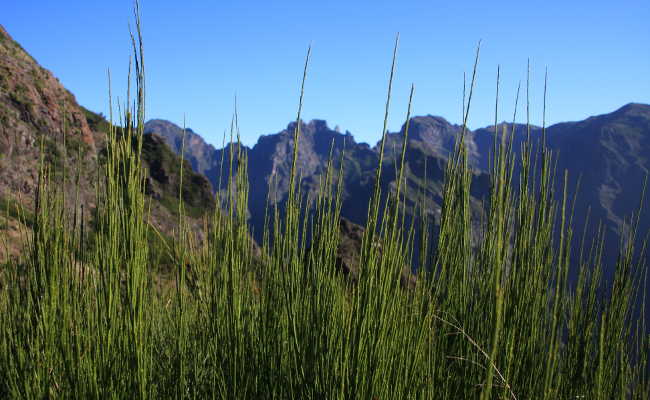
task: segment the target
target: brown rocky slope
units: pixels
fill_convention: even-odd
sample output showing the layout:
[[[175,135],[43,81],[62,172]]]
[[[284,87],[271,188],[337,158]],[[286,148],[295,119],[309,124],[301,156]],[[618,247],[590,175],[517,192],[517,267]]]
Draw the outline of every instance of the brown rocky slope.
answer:
[[[80,209],[83,204],[86,218],[94,213],[96,188],[105,150],[106,136],[110,125],[104,117],[82,108],[70,92],[66,90],[52,73],[41,66],[0,26],[0,208],[0,264],[10,257],[19,257],[25,241],[30,232],[41,152],[45,163],[53,170],[52,178],[58,186],[71,195],[78,193],[80,208],[67,210],[80,216]],[[160,137],[146,135],[143,147],[143,160],[147,170],[146,193],[151,203],[150,224],[164,235],[171,235],[176,225],[181,162],[179,157],[171,151]],[[192,224],[199,226],[201,217],[214,209],[212,190],[207,179],[193,171],[187,160],[183,165],[183,197]]]

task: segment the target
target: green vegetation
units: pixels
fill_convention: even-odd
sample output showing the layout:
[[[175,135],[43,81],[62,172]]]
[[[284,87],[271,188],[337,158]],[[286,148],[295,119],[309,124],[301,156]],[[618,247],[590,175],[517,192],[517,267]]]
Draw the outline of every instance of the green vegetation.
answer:
[[[90,149],[89,145],[85,143],[81,137],[81,132],[77,131],[67,137],[65,145],[66,145],[67,153],[70,156],[80,158],[79,162],[82,161]]]
[[[89,150],[89,146],[81,139],[79,134],[66,135],[65,139],[60,139],[44,134],[39,135],[40,148],[42,152],[43,160],[49,169],[50,177],[54,182],[73,181],[77,174],[69,174],[67,170],[69,167],[64,168],[64,164],[75,165],[76,168],[87,173],[87,164],[84,158]]]
[[[3,217],[12,218],[19,221],[25,225],[30,228],[34,226],[35,218],[34,214],[27,210],[22,206],[20,202],[14,199],[0,196],[0,209]]]
[[[215,210],[204,241],[196,240],[185,219],[184,163],[180,168],[177,202],[178,229],[174,241],[166,241],[175,261],[172,291],[158,291],[154,286],[156,251],[150,244],[143,158],[144,64],[141,41],[134,41],[137,106],[121,117],[122,134],[111,124],[97,208],[96,244],[88,248],[84,224],[71,219],[64,210],[78,205],[55,185],[48,185],[49,170],[43,162],[30,250],[24,265],[5,265],[8,286],[0,290],[0,398],[299,398],[336,399],[543,398],[646,399],[650,396],[648,361],[649,337],[642,321],[633,319],[632,308],[645,272],[644,249],[633,249],[634,239],[623,243],[612,287],[604,287],[602,276],[602,231],[592,243],[582,233],[583,249],[578,283],[571,289],[568,282],[571,230],[571,199],[552,190],[553,158],[546,149],[535,155],[526,142],[521,160],[514,160],[510,140],[495,141],[491,190],[480,240],[473,244],[470,205],[471,172],[461,139],[445,170],[444,201],[437,238],[428,237],[428,217],[423,215],[423,228],[404,224],[404,146],[395,192],[381,193],[380,187],[386,126],[361,254],[358,283],[353,285],[337,273],[336,255],[341,186],[332,184],[343,171],[331,160],[317,199],[302,198],[296,163],[301,124],[296,124],[290,191],[285,213],[270,208],[261,256],[254,256],[246,224],[247,184],[246,154],[240,149],[223,162],[235,173],[215,202],[226,206],[224,211]],[[436,239],[436,253],[421,251],[416,289],[400,288],[401,270],[412,260],[415,229],[422,229],[423,249]],[[513,189],[512,165],[521,161],[523,169],[517,191]],[[463,116],[466,125],[474,85],[472,80]],[[388,116],[394,60],[385,111]],[[389,207],[379,208],[381,196],[388,196]],[[231,129],[231,143],[238,132],[236,121]],[[302,212],[313,204],[314,214]]]
[[[148,135],[143,138],[140,154],[150,178],[145,186],[145,192],[155,197],[157,201],[173,215],[178,218],[179,206],[179,194],[181,192],[185,215],[194,218],[203,217],[206,211],[214,209],[214,200],[210,193],[209,182],[203,177],[195,173],[187,160],[182,161],[182,173],[187,177],[181,188],[180,177],[181,172],[178,163],[178,158],[163,141]],[[125,134],[120,127],[112,127],[109,121],[103,116],[82,108],[91,130],[108,133],[114,128],[118,136]],[[138,142],[133,141],[133,146],[137,146]],[[101,163],[105,162],[102,156]]]
[[[102,132],[106,133],[110,132],[111,127],[110,124],[102,114],[98,114],[91,111],[85,108],[80,106],[80,108],[83,112],[85,116],[90,129],[94,131]]]
[[[63,163],[65,162],[63,152],[59,145],[54,138],[45,135],[41,135],[42,146],[43,150],[43,154],[45,162],[50,166],[53,171],[63,171]]]
[[[173,215],[178,216],[180,203],[179,198],[183,201],[185,215],[195,218],[202,217],[206,210],[214,209],[214,201],[212,197],[209,182],[203,177],[193,171],[188,161],[182,159],[182,167],[179,168],[177,157],[162,140],[147,134],[143,141],[141,155],[148,169],[148,173],[151,178],[148,182],[146,188],[148,192],[154,192],[163,206]],[[181,183],[183,175],[186,179]]]

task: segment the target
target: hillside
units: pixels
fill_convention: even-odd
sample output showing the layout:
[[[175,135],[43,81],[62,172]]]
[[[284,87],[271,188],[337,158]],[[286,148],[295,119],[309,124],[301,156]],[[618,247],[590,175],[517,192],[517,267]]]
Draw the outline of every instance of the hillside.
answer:
[[[0,245],[0,262],[11,256],[18,256],[30,231],[30,216],[33,211],[35,191],[37,187],[40,151],[42,145],[45,163],[51,167],[54,181],[72,199],[78,196],[78,210],[70,205],[69,212],[81,216],[81,205],[86,211],[83,217],[88,220],[96,206],[95,189],[103,162],[103,155],[109,124],[105,118],[80,106],[72,93],[65,89],[52,73],[41,66],[0,26],[0,205],[3,209],[0,225],[0,234],[7,245]],[[170,235],[175,228],[180,178],[180,159],[160,137],[146,135],[143,147],[143,160],[147,168],[146,191],[151,204],[150,224],[165,235]],[[195,173],[189,163],[184,163],[183,199],[193,224],[199,224],[198,218],[214,209],[214,203],[210,185],[202,175]],[[22,207],[26,217],[20,218],[17,210]]]

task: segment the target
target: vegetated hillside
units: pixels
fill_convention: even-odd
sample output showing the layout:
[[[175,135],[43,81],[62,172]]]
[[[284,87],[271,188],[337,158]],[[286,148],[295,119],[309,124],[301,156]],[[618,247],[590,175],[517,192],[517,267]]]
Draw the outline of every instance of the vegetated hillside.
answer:
[[[3,210],[0,214],[0,234],[7,245],[0,244],[0,263],[8,256],[18,256],[30,227],[31,215],[34,209],[34,197],[38,182],[39,161],[42,147],[44,163],[52,168],[52,180],[66,191],[69,201],[69,211],[81,217],[81,205],[85,210],[84,217],[87,223],[96,205],[96,184],[104,184],[98,178],[103,162],[109,124],[104,117],[81,107],[70,92],[47,70],[43,68],[0,26],[0,204]],[[151,201],[150,223],[164,234],[170,235],[177,222],[181,160],[160,137],[146,135],[143,145],[143,160],[147,168],[146,191]],[[195,219],[214,209],[214,202],[209,182],[201,175],[195,173],[189,163],[185,161],[182,194],[189,215]],[[74,198],[78,198],[77,209],[73,208]]]

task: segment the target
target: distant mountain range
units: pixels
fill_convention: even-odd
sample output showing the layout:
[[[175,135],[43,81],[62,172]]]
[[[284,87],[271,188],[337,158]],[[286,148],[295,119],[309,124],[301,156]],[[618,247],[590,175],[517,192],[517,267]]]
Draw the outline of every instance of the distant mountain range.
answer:
[[[580,183],[575,210],[575,228],[576,244],[581,236],[589,213],[588,232],[594,232],[601,221],[606,229],[606,251],[610,262],[615,260],[623,222],[639,208],[644,180],[650,169],[650,105],[630,103],[611,113],[592,117],[583,121],[559,123],[546,129],[547,144],[557,159],[556,189],[561,196],[564,170],[569,172],[569,200],[573,197],[579,179]],[[302,178],[303,189],[313,194],[317,191],[319,179],[325,172],[332,145],[334,160],[339,160],[345,148],[342,216],[360,224],[365,224],[368,202],[373,189],[374,172],[378,164],[379,144],[372,147],[364,143],[357,143],[349,132],[341,133],[328,127],[325,121],[314,120],[302,124],[299,146],[298,172]],[[445,162],[463,128],[440,117],[429,115],[415,117],[410,120],[406,161],[407,204],[414,204],[425,189],[427,212],[434,216],[439,214]],[[253,147],[246,148],[249,172],[251,225],[257,236],[261,232],[267,196],[272,180],[276,182],[276,193],[271,199],[281,203],[287,196],[295,121],[276,134],[263,135]],[[229,148],[217,149],[203,140],[200,135],[188,129],[186,133],[185,155],[196,171],[207,176],[214,190],[227,178],[227,168],[221,169],[221,159],[225,155],[227,160]],[[468,131],[465,136],[470,161],[476,170],[472,191],[476,207],[489,190],[489,159],[493,148],[494,126]],[[397,155],[401,150],[404,134],[404,126],[400,131],[388,134],[382,186],[385,191],[394,187]],[[184,130],[169,121],[152,120],[145,125],[145,132],[158,134],[179,154]],[[646,198],[639,228],[642,235],[650,230],[650,202]],[[519,154],[521,144],[527,135],[527,126],[519,124],[515,127],[514,151]],[[534,143],[542,137],[541,127],[530,126],[530,136]],[[514,127],[510,124],[505,124],[509,132]]]

